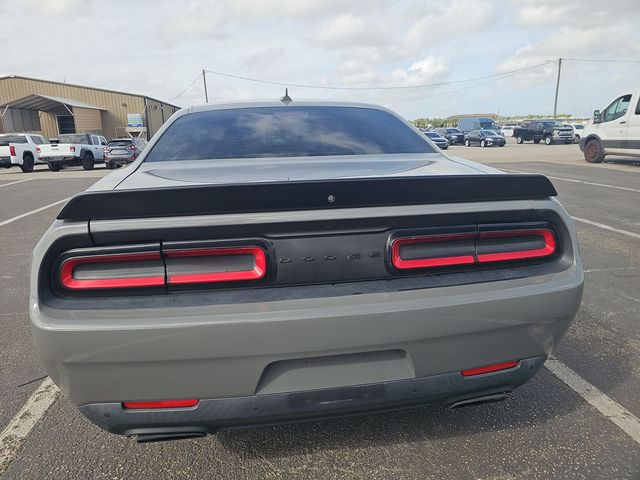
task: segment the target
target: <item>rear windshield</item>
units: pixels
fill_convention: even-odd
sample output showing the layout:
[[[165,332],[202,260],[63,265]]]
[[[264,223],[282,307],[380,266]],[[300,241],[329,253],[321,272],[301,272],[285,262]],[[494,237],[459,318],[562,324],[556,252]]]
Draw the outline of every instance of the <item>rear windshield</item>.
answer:
[[[89,136],[82,134],[64,134],[59,136],[59,143],[83,144],[92,144],[89,140]]]
[[[202,160],[209,159],[291,157],[374,154],[419,153],[430,153],[435,151],[427,141],[395,116],[384,111],[370,108],[327,106],[278,106],[220,110],[194,113],[179,118],[165,132],[147,156],[146,161]]]
[[[126,140],[113,140],[108,142],[108,146],[128,146],[132,144],[132,140],[128,140],[124,139]]]
[[[447,129],[446,128],[447,133],[462,133],[459,129],[451,128]]]
[[[0,146],[7,146],[10,144],[8,143],[22,144],[27,143],[27,138],[23,135],[0,135]]]

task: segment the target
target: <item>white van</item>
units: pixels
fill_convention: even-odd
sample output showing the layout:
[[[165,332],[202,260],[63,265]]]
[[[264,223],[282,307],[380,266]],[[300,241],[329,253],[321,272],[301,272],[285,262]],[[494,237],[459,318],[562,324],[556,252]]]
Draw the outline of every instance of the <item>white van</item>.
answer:
[[[585,127],[579,143],[586,161],[592,163],[602,162],[606,155],[619,155],[640,157],[640,88],[628,92],[618,97],[602,112],[598,110],[594,111],[594,117]]]

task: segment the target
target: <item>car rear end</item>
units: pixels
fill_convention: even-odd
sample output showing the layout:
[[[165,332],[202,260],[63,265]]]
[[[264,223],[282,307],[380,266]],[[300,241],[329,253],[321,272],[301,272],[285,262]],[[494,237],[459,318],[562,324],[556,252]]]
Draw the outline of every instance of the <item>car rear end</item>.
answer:
[[[0,135],[0,167],[9,168],[14,165],[21,163],[17,155],[22,153],[19,145],[28,143],[24,135],[16,135],[6,134],[4,135]]]
[[[108,168],[113,168],[131,163],[135,160],[140,153],[133,140],[134,139],[116,139],[110,141],[106,147],[104,148],[105,162]]]
[[[579,307],[583,278],[575,232],[548,179],[538,175],[508,175],[434,152],[425,139],[415,153],[309,158],[264,158],[154,162],[177,147],[186,156],[182,142],[198,143],[198,139],[171,135],[173,118],[130,171],[117,172],[67,204],[34,251],[30,304],[33,332],[39,358],[52,379],[91,421],[112,432],[152,440],[202,435],[226,428],[380,410],[436,402],[451,406],[501,399],[534,374],[562,337]],[[278,110],[286,119],[299,122],[315,114],[300,109]],[[361,132],[379,133],[363,124]],[[229,147],[221,142],[218,153]]]

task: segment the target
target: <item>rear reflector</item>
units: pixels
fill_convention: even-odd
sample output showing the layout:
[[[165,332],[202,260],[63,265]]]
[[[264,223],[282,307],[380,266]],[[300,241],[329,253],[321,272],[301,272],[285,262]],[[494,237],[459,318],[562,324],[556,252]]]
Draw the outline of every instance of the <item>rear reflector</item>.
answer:
[[[519,361],[510,361],[471,369],[464,370],[461,372],[463,376],[471,376],[510,369],[516,367],[519,363]]]
[[[180,250],[169,250],[165,252],[168,285],[176,285],[261,280],[266,274],[266,255],[264,250],[259,247],[250,246],[248,247],[218,248]]]
[[[186,400],[175,400],[153,401],[125,402],[121,405],[126,409],[160,409],[183,408],[198,406],[199,400],[195,399],[188,399]]]
[[[535,229],[488,231],[482,231],[478,233],[463,233],[396,238],[391,242],[391,261],[393,266],[400,270],[489,263],[522,260],[537,259],[551,256],[556,252],[557,246],[555,236],[551,229]]]
[[[72,257],[63,261],[60,270],[60,281],[63,287],[72,290],[85,290],[164,286],[165,278],[159,252],[138,252],[107,255]]]

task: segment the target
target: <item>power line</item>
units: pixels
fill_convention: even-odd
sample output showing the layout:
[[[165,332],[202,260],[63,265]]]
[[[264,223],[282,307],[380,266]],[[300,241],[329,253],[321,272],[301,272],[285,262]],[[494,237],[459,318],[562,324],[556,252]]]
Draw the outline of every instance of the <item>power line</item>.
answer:
[[[180,97],[186,93],[203,75],[204,74],[200,73],[194,79],[181,93],[167,101],[170,102]]]
[[[567,58],[563,57],[562,60],[574,61],[579,62],[583,62],[606,63],[640,63],[640,60],[627,60],[605,59],[593,59],[571,58]]]
[[[211,73],[215,75],[247,81],[266,84],[282,86],[314,89],[337,90],[396,90],[419,89],[482,80],[490,78],[500,78],[555,63],[555,61],[547,61],[540,64],[525,67],[515,70],[467,79],[439,82],[429,84],[410,86],[389,86],[367,87],[326,86],[322,85],[302,84],[274,81],[266,80],[220,72],[210,70],[206,70],[207,73]]]

